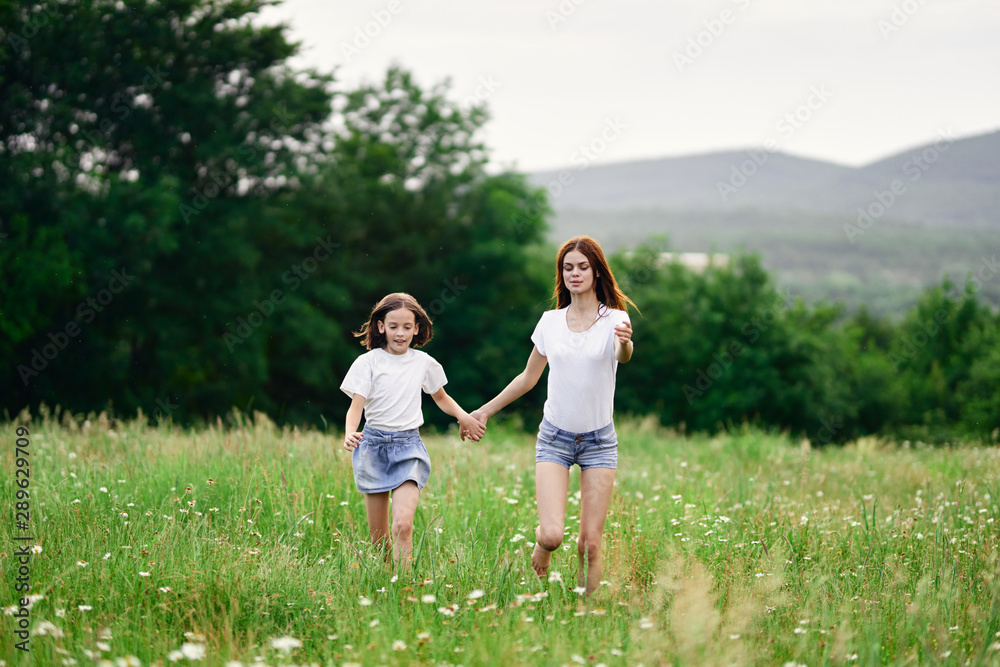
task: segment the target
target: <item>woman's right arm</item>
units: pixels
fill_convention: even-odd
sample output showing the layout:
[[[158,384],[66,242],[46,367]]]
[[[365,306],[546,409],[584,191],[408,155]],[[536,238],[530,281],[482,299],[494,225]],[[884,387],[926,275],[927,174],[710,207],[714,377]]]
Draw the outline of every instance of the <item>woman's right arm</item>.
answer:
[[[485,424],[487,419],[491,417],[509,404],[529,391],[536,385],[547,363],[547,358],[538,351],[537,347],[533,347],[527,363],[525,369],[508,384],[497,396],[471,414],[474,418]]]

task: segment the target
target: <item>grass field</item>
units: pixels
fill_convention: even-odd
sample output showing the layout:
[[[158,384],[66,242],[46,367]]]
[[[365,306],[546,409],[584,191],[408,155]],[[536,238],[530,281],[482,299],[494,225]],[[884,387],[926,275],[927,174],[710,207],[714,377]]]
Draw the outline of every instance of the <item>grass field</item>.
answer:
[[[321,664],[562,664],[651,665],[1000,664],[1000,589],[997,536],[1000,489],[1000,450],[970,446],[939,448],[890,446],[868,441],[818,450],[788,439],[751,430],[713,438],[680,436],[644,422],[620,423],[620,469],[605,536],[606,582],[589,601],[575,593],[578,500],[570,498],[565,544],[555,556],[549,581],[538,581],[528,563],[535,522],[532,435],[494,426],[481,444],[462,443],[454,434],[425,437],[435,467],[416,514],[414,568],[397,578],[367,543],[364,508],[338,435],[278,428],[260,414],[192,431],[91,417],[88,421],[42,417],[3,426],[3,505],[11,507],[1,529],[3,630],[0,646],[7,665],[112,664]],[[30,654],[15,650],[17,551],[21,535],[32,534]],[[14,526],[16,425],[28,426],[31,524],[26,534]]]

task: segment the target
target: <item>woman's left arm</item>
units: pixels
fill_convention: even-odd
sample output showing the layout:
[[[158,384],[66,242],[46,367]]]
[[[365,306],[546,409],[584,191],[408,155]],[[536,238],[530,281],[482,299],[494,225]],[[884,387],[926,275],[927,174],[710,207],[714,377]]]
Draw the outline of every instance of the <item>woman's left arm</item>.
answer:
[[[630,322],[626,320],[614,327],[616,339],[615,340],[615,358],[620,363],[626,363],[631,359],[634,349],[634,344],[631,339],[632,333],[632,328]]]

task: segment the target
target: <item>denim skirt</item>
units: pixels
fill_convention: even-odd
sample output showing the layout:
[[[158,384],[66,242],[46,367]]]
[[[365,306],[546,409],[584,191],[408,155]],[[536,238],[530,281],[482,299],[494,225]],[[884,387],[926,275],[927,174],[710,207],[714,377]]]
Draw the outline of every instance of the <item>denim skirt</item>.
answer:
[[[420,490],[425,486],[429,478],[431,467],[429,456],[417,429],[395,432],[381,430],[365,425],[360,443],[352,452],[352,462],[356,486],[361,493],[381,493],[394,490],[407,481],[413,480]]]
[[[590,468],[602,468],[617,469],[618,447],[617,437],[613,422],[600,429],[585,433],[576,433],[565,431],[556,427],[544,418],[540,424],[536,445],[536,462],[553,462],[570,469],[575,463],[582,470]]]

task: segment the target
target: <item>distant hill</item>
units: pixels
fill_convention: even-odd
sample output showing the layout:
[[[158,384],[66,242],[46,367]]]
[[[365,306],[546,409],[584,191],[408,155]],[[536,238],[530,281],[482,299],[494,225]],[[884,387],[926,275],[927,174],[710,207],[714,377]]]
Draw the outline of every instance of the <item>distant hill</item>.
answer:
[[[768,268],[777,272],[779,281],[811,300],[842,300],[850,309],[864,304],[878,313],[898,314],[911,305],[922,290],[948,275],[959,282],[1000,250],[1000,132],[913,148],[859,168],[776,153],[737,151],[596,166],[581,170],[567,168],[574,181],[559,192],[550,189],[550,201],[556,210],[549,236],[554,243],[583,232],[599,239],[608,251],[632,247],[655,236],[667,236],[670,250],[734,252],[741,248],[760,253]],[[857,224],[859,207],[879,212],[877,193],[891,192],[895,180],[897,195],[862,235],[851,237],[844,226]],[[981,297],[1000,305],[1000,275],[983,286]],[[559,177],[559,171],[532,174],[532,182],[543,187]]]
[[[1000,131],[989,134],[923,145],[859,168],[755,149],[596,166],[581,170],[567,167],[575,180],[551,200],[556,209],[662,209],[666,211],[732,211],[748,209],[851,215],[876,201],[874,192],[889,192],[895,180],[900,193],[884,216],[900,220],[911,220],[946,226],[1000,226]],[[532,174],[532,182],[544,186],[558,177],[559,170]]]

